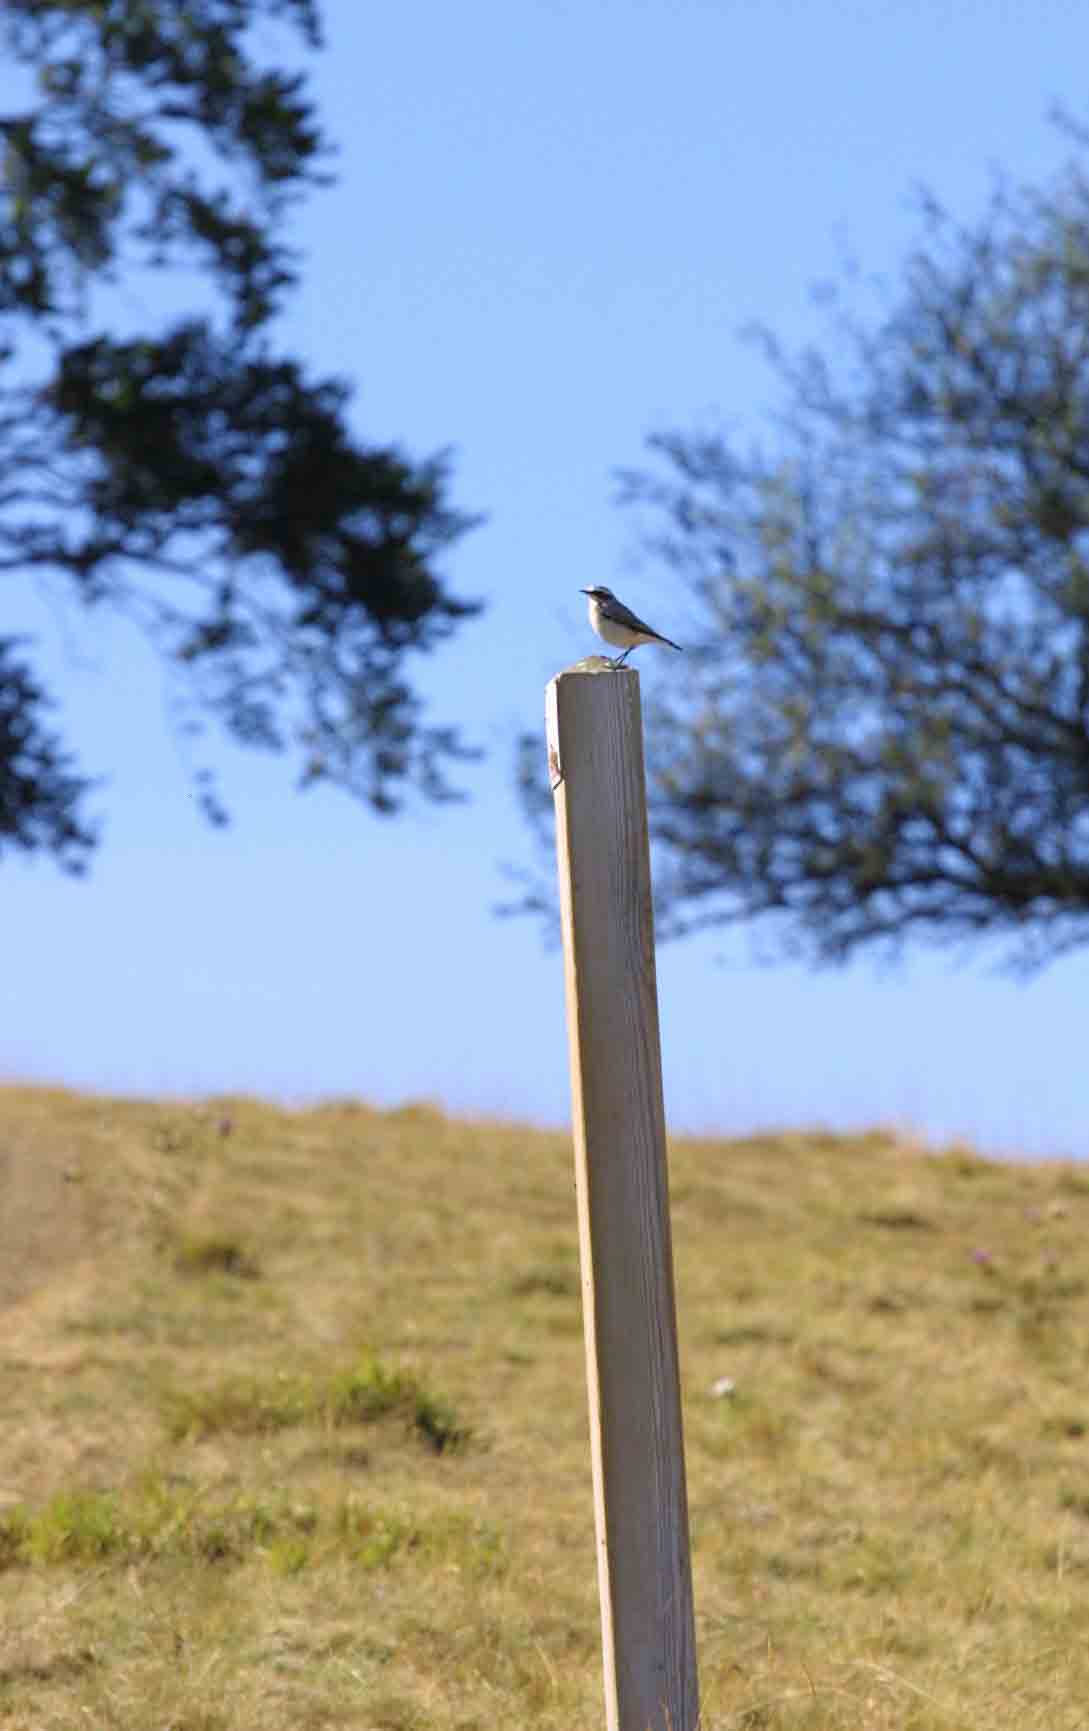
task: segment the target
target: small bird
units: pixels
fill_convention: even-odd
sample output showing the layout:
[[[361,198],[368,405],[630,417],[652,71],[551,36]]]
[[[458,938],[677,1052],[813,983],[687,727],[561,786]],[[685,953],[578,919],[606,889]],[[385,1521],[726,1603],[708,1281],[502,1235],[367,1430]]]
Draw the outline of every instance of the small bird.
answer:
[[[681,647],[651,628],[615,596],[609,588],[602,584],[579,591],[588,597],[588,614],[592,629],[606,643],[622,649],[624,653],[610,662],[614,669],[621,667],[632,650],[642,644],[652,642],[662,643],[679,651]]]

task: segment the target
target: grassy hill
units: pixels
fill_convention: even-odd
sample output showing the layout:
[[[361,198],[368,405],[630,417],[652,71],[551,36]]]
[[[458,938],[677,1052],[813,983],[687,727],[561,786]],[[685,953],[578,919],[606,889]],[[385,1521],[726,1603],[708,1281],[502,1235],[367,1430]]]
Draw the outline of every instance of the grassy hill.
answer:
[[[11,1088],[0,1091],[0,1725],[7,1731],[168,1731],[475,1731],[502,1725],[568,1731],[603,1724],[571,1157],[566,1138],[507,1125],[460,1123],[424,1107],[383,1114],[349,1102],[291,1114],[242,1098],[185,1106]],[[932,1154],[880,1133],[677,1142],[670,1155],[702,1693],[707,1727],[1061,1731],[1089,1726],[1089,1176],[1076,1167],[990,1163],[961,1148]]]

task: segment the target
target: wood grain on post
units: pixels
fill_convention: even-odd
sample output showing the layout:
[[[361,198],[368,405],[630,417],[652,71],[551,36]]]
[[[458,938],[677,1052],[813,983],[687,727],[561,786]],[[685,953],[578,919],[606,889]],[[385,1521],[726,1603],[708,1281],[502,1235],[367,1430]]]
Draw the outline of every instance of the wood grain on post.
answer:
[[[556,814],[573,1102],[573,1117],[593,1480],[608,1731],[697,1731],[698,1693],[676,1330],[639,683],[634,670],[613,671],[597,656],[556,676],[547,692],[547,739]]]

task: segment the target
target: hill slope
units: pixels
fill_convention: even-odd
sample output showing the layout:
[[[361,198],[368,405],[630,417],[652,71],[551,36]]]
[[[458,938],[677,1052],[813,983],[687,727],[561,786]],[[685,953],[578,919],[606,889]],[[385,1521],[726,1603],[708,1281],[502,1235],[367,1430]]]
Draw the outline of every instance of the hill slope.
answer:
[[[6,1088],[0,1107],[0,1725],[21,1731],[77,1726],[202,1731],[600,1726],[602,1709],[572,1175],[566,1139],[513,1126],[460,1123],[425,1108],[383,1114],[349,1102],[291,1114],[243,1099],[182,1106]],[[880,1133],[677,1143],[670,1163],[704,1720],[711,1727],[1083,1728],[1089,1721],[1089,1179],[1079,1168],[991,1164],[962,1149],[933,1155]]]

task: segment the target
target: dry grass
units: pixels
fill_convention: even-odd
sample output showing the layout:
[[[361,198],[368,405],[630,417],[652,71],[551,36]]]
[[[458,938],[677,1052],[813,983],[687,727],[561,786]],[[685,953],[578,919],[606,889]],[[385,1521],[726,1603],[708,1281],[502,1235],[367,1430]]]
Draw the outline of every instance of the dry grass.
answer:
[[[0,1091],[0,1171],[20,1205],[0,1212],[5,1308],[0,1319],[0,1724],[12,1731],[318,1731],[470,1731],[503,1724],[559,1731],[603,1722],[570,1154],[565,1139],[509,1126],[460,1124],[426,1108],[383,1114],[349,1103],[289,1114],[243,1099],[187,1107],[13,1089]],[[962,1149],[931,1155],[889,1134],[677,1143],[671,1162],[702,1686],[708,1731],[1079,1730],[1089,1724],[1089,1184],[1078,1168],[991,1164]]]

